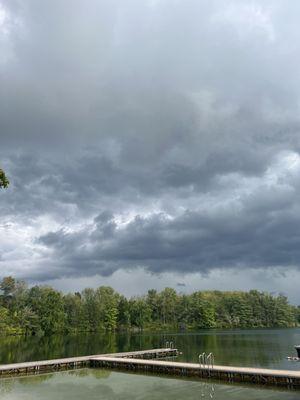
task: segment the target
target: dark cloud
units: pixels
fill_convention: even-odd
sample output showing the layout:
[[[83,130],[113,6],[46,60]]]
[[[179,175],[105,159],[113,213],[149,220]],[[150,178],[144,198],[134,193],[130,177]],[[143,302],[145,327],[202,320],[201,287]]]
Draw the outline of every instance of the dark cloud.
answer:
[[[236,205],[232,204],[228,208],[220,207],[215,211],[186,211],[172,218],[162,213],[145,217],[137,216],[125,226],[117,227],[110,214],[105,213],[96,218],[93,225],[82,228],[79,232],[66,234],[60,231],[49,233],[39,238],[40,243],[54,250],[55,257],[61,270],[61,274],[77,274],[81,272],[85,275],[104,272],[104,274],[113,273],[116,269],[123,268],[143,267],[154,273],[173,271],[186,273],[197,272],[207,273],[211,268],[252,268],[299,265],[300,261],[298,230],[299,222],[299,209],[296,202],[291,204],[290,200],[284,200],[274,192],[269,198],[267,209],[265,206],[266,199],[262,198],[260,207],[256,198],[254,207],[251,199],[246,196],[245,200]],[[39,278],[51,279],[51,270],[48,275],[43,273]]]
[[[0,211],[2,247],[0,257],[1,272],[41,280],[72,276],[108,275],[119,269],[143,267],[154,273],[165,271],[206,273],[215,268],[297,267],[299,263],[299,185],[300,159],[299,80],[298,65],[300,38],[298,23],[299,5],[270,0],[245,4],[238,1],[140,1],[136,0],[90,1],[88,5],[80,1],[0,0],[0,157],[12,183],[9,190],[1,193]]]

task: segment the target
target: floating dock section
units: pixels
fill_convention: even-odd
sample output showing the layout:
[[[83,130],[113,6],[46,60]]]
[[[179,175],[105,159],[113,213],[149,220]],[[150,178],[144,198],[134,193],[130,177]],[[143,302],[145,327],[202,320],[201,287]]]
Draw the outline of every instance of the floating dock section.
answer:
[[[76,368],[81,368],[90,367],[90,360],[98,358],[102,356],[108,357],[121,358],[125,357],[128,359],[132,359],[136,358],[141,359],[156,359],[168,357],[173,357],[178,355],[177,349],[171,348],[165,348],[161,349],[156,349],[141,351],[116,353],[101,355],[96,355],[48,360],[28,362],[0,365],[0,376],[13,376],[21,374],[25,374],[54,371],[71,369]]]
[[[178,354],[178,350],[174,348],[164,348],[158,349],[130,352],[96,355],[30,362],[0,365],[0,376],[6,377],[11,376],[16,376],[33,373],[36,374],[47,372],[65,370],[79,368],[106,368],[115,370],[141,372],[161,375],[163,374],[181,377],[190,377],[202,379],[212,379],[216,381],[221,381],[245,383],[250,383],[262,385],[270,385],[296,389],[300,390],[300,371],[253,368],[199,364],[193,363],[187,363],[162,360],[171,357],[176,357]]]
[[[236,367],[226,366],[220,366],[216,365],[212,366],[188,363],[152,360],[141,360],[137,359],[129,360],[125,358],[101,357],[97,357],[90,360],[92,367],[107,368],[120,370],[141,371],[158,374],[167,374],[175,376],[196,377],[206,379],[220,380],[230,382],[254,383],[264,385],[274,385],[300,389],[300,371],[279,370],[255,368]]]

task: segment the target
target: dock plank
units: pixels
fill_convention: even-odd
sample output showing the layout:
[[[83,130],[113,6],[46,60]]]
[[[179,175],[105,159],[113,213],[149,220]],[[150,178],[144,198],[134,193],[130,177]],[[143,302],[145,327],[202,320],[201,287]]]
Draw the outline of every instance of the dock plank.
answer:
[[[144,371],[154,373],[160,373],[171,374],[179,376],[191,376],[205,379],[210,378],[232,382],[242,382],[271,385],[278,385],[292,388],[300,389],[300,371],[285,370],[232,366],[215,365],[211,366],[195,363],[178,362],[161,360],[161,358],[177,355],[179,350],[171,348],[144,350],[132,352],[125,352],[64,358],[0,365],[0,376],[12,376],[19,375],[23,373],[39,373],[47,371],[53,371],[71,368],[86,367],[90,367],[109,368],[119,370],[127,370]]]
[[[280,386],[289,388],[300,389],[300,371],[282,370],[259,368],[216,365],[212,366],[191,363],[150,360],[107,357],[98,357],[90,360],[92,367],[109,368],[119,370],[128,370],[141,371],[159,374],[171,374],[177,376],[185,376],[196,377],[202,379],[213,379],[231,382],[248,383],[266,385]]]
[[[121,359],[112,357],[100,356],[101,357],[92,358],[91,361],[106,361],[112,363],[117,362],[125,365],[129,363],[136,365],[150,365],[166,367],[171,368],[179,368],[201,370],[205,370],[225,372],[240,373],[260,375],[265,375],[287,377],[291,377],[300,378],[300,371],[286,370],[269,369],[246,367],[238,367],[230,366],[214,365],[213,368],[204,365],[200,366],[200,364],[196,363],[189,363],[169,361],[157,360],[149,360],[131,359],[129,360],[125,358]]]
[[[0,372],[2,371],[22,369],[55,365],[78,363],[87,362],[94,358],[105,356],[106,357],[113,357],[117,358],[126,357],[149,355],[154,355],[158,356],[164,354],[173,353],[177,349],[163,348],[162,349],[158,349],[144,350],[132,352],[125,352],[105,354],[84,356],[65,358],[55,359],[36,361],[26,362],[7,364],[0,365]]]

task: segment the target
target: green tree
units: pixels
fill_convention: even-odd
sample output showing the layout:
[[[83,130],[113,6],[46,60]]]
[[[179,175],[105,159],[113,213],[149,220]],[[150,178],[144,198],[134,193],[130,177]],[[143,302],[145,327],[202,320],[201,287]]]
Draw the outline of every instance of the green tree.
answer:
[[[100,322],[100,316],[98,310],[95,294],[95,290],[91,288],[87,288],[83,290],[81,294],[83,310],[83,314],[86,326],[88,331],[95,331],[98,329]]]
[[[41,331],[40,319],[38,315],[28,306],[25,306],[25,307],[16,312],[16,318],[20,327],[22,328],[23,333],[25,333],[25,335],[33,334],[38,332]]]
[[[281,294],[276,298],[276,326],[283,327],[287,327],[296,324],[296,321],[295,312],[292,306],[290,305],[289,305],[287,297]]]
[[[157,291],[153,289],[149,289],[146,297],[146,301],[148,305],[151,310],[151,321],[158,321],[160,316],[160,300]]]
[[[179,329],[184,330],[188,327],[190,322],[191,302],[191,297],[190,295],[182,294],[183,295],[179,296],[178,303],[177,318],[178,316]]]
[[[201,292],[196,292],[191,295],[192,300],[191,305],[191,316],[192,322],[195,328],[212,328],[216,326],[214,304],[208,299],[206,294]]]
[[[119,294],[116,293],[111,287],[101,286],[96,291],[95,295],[96,297],[97,311],[99,314],[100,323],[100,327],[109,330],[115,330],[117,326],[118,314],[118,306],[120,298]]]
[[[38,315],[39,320],[42,331],[46,334],[50,334],[54,333],[61,332],[65,329],[65,316],[63,304],[63,298],[60,292],[56,291],[50,287],[42,287],[36,286],[31,288],[28,294],[28,304],[33,312]]]
[[[66,329],[69,331],[86,331],[88,326],[85,318],[83,305],[82,300],[80,293],[76,293],[74,294],[68,294],[63,297],[64,310],[66,317]]]
[[[13,277],[9,276],[8,277],[4,277],[0,283],[1,297],[2,303],[4,306],[9,307],[12,302],[13,295],[16,288],[16,281]]]
[[[41,331],[48,335],[58,332],[95,331],[103,330],[108,331],[125,328],[152,329],[160,329],[173,328],[188,329],[245,327],[286,327],[299,326],[300,320],[300,308],[290,305],[287,298],[283,295],[276,296],[255,290],[244,292],[201,291],[190,294],[178,294],[173,288],[166,288],[160,292],[149,290],[146,296],[134,297],[130,299],[121,296],[110,287],[103,286],[96,289],[87,288],[80,293],[64,295],[50,287],[36,286],[28,289],[26,284],[10,276],[2,279],[0,283],[0,334],[34,334]],[[109,337],[115,342],[113,332]]]
[[[138,298],[134,298],[130,299],[129,303],[131,320],[132,325],[139,328],[140,330],[144,329],[145,325],[150,322],[151,318],[151,309],[147,303],[147,301],[142,297],[136,297]]]
[[[0,188],[7,188],[9,184],[9,181],[5,174],[5,173],[1,168],[0,170]]]
[[[168,288],[167,286],[159,295],[160,311],[162,323],[164,324],[168,324],[177,325],[177,313],[178,297],[176,291],[172,288]]]
[[[91,331],[104,330],[115,330],[117,326],[118,317],[120,296],[110,287],[101,286],[95,290],[90,288],[84,289],[82,293],[82,297],[84,313],[84,316],[87,322],[87,325]]]
[[[3,296],[6,297],[8,297],[12,295],[15,289],[16,285],[16,281],[13,277],[9,276],[8,277],[4,277],[0,283],[0,288],[3,292]]]
[[[11,326],[11,321],[10,319],[8,310],[5,308],[0,306],[0,333],[3,334],[9,333]]]
[[[296,322],[299,326],[300,324],[300,307],[299,304],[296,308],[295,306],[294,313],[295,311]]]
[[[118,327],[122,328],[126,328],[126,329],[130,328],[131,322],[130,308],[128,300],[123,296],[121,296],[120,299],[118,307]]]

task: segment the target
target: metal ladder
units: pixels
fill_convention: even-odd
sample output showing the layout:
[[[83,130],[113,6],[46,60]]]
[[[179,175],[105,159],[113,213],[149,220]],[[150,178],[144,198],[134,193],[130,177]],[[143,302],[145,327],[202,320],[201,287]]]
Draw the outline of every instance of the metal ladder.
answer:
[[[214,367],[214,355],[211,351],[208,355],[204,352],[200,354],[199,355],[198,357],[200,368],[204,367],[203,368],[208,370],[208,376],[210,376],[210,371],[212,371]]]
[[[174,345],[173,341],[166,341],[165,344],[165,348],[168,348],[173,349],[174,347]]]

